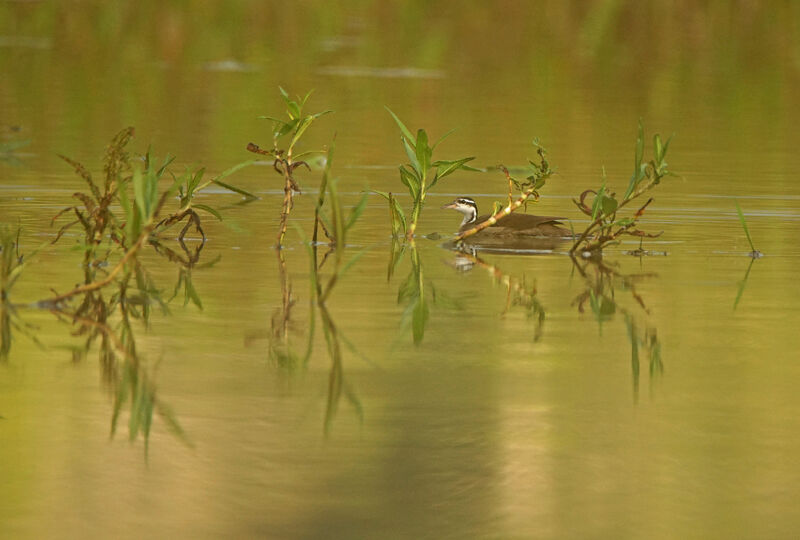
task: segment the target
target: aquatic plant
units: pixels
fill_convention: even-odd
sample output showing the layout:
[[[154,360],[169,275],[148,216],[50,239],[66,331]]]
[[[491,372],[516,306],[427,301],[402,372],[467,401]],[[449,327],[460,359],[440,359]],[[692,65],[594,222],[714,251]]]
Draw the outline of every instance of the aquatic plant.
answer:
[[[243,189],[221,181],[235,172],[249,165],[252,161],[237,164],[214,178],[201,184],[204,168],[193,172],[187,171],[178,178],[167,169],[175,158],[167,155],[161,163],[157,164],[149,149],[142,162],[133,160],[126,147],[133,138],[135,128],[129,127],[117,133],[107,147],[103,162],[103,180],[96,183],[86,166],[62,155],[58,155],[73,167],[89,188],[89,192],[77,192],[73,195],[81,204],[64,208],[52,218],[51,223],[66,214],[73,213],[76,219],[61,226],[52,243],[57,243],[72,226],[80,225],[84,233],[85,265],[96,266],[105,261],[116,246],[126,250],[134,246],[141,247],[141,243],[146,237],[188,218],[178,237],[182,241],[192,223],[205,239],[200,217],[196,210],[202,210],[221,220],[221,214],[211,206],[195,203],[193,199],[197,193],[209,185],[214,184],[240,194],[251,200],[256,197]],[[178,191],[180,209],[163,219],[159,219],[162,207],[171,195]],[[109,245],[101,258],[97,249],[106,239]],[[164,190],[160,183],[169,175],[172,181]],[[116,204],[122,213],[115,213]],[[146,235],[140,239],[139,235],[146,230]]]
[[[477,233],[486,228],[495,224],[521,207],[526,207],[532,197],[534,202],[539,200],[539,190],[545,185],[547,180],[554,174],[546,157],[547,152],[545,148],[539,144],[537,139],[532,143],[537,150],[539,162],[528,159],[531,169],[525,172],[531,173],[524,180],[520,180],[512,176],[507,168],[501,164],[497,166],[504,174],[508,184],[508,200],[505,206],[495,201],[491,217],[468,230],[462,232],[456,236],[456,241],[459,242],[468,237]],[[519,192],[515,201],[513,193],[515,189]]]
[[[248,143],[247,150],[254,153],[268,156],[273,158],[273,169],[284,178],[284,194],[277,243],[278,247],[282,246],[287,227],[289,215],[293,207],[293,199],[295,191],[300,194],[301,190],[294,177],[295,170],[300,166],[304,166],[310,170],[310,166],[302,158],[323,151],[311,150],[295,154],[295,147],[307,130],[316,119],[334,111],[326,110],[318,113],[310,114],[303,113],[303,109],[312,92],[308,92],[304,97],[293,100],[283,88],[279,87],[280,92],[286,104],[288,120],[283,120],[269,116],[258,117],[272,122],[272,129],[273,145],[271,149],[263,149],[254,143]],[[288,145],[280,143],[282,139],[288,136]],[[282,144],[286,147],[281,148]]]
[[[619,236],[626,235],[641,237],[657,237],[662,233],[650,234],[637,228],[639,220],[653,199],[649,199],[630,216],[622,218],[618,215],[622,209],[659,184],[664,177],[677,175],[669,171],[665,160],[671,137],[663,142],[659,133],[653,136],[653,157],[648,161],[643,161],[644,147],[644,129],[640,120],[635,151],[635,166],[624,195],[618,200],[615,193],[608,189],[604,170],[600,188],[596,190],[589,189],[584,191],[577,200],[572,199],[580,211],[591,218],[591,222],[575,240],[570,250],[571,255],[578,251],[588,256],[600,256],[605,247],[619,243]],[[591,194],[595,195],[590,207],[587,201],[587,197]]]
[[[754,259],[763,257],[763,253],[756,249],[752,240],[744,215],[739,205],[738,201],[735,201],[738,217],[744,231],[749,244],[752,251],[748,255]]]
[[[431,146],[427,134],[424,129],[418,129],[416,137],[387,106],[389,112],[401,131],[401,143],[409,160],[408,164],[399,166],[400,177],[401,181],[406,187],[412,199],[412,209],[408,218],[395,197],[392,193],[373,191],[387,199],[389,204],[393,235],[397,237],[401,232],[409,239],[413,239],[419,218],[428,191],[434,187],[439,180],[461,169],[468,170],[475,170],[465,164],[475,158],[470,157],[453,160],[433,160],[433,151],[453,130],[446,133]]]
[[[224,182],[222,180],[243,168],[253,164],[253,160],[240,163],[228,169],[212,179],[202,183],[202,179],[205,172],[205,168],[200,168],[193,172],[187,170],[176,181],[178,185],[179,209],[163,219],[157,224],[156,229],[165,229],[184,220],[186,221],[177,238],[181,242],[193,224],[197,232],[201,234],[203,241],[207,240],[201,224],[201,217],[196,210],[200,210],[211,215],[221,222],[223,218],[219,211],[208,205],[194,202],[195,195],[205,188],[213,184],[244,196],[246,201],[257,200],[256,196],[243,189]]]

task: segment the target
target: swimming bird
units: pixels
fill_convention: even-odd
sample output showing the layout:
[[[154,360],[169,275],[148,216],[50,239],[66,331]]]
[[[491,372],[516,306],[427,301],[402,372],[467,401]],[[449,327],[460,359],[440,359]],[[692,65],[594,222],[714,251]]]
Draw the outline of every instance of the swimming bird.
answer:
[[[496,223],[465,239],[475,241],[491,240],[496,241],[535,238],[567,238],[572,236],[570,231],[560,226],[562,217],[539,216],[515,212],[504,217]],[[490,216],[489,214],[478,216],[478,210],[476,202],[470,197],[460,197],[443,206],[442,209],[453,209],[465,215],[458,232],[461,233],[470,229],[487,220]]]

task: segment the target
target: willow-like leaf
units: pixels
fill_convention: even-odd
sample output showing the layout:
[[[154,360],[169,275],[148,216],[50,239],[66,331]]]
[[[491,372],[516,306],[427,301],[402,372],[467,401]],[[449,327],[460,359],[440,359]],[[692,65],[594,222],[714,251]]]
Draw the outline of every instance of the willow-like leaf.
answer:
[[[202,204],[193,204],[193,208],[204,211],[212,215],[220,221],[224,221],[222,215],[216,210],[209,206]]]
[[[416,139],[412,133],[395,114],[392,110],[385,106],[386,109],[390,114],[393,118],[403,134],[407,140],[416,145]]]
[[[735,200],[735,203],[739,219],[742,226],[746,235],[746,237],[753,253],[757,252],[752,240],[745,218],[737,200]]]
[[[223,182],[215,178],[212,182],[228,190],[242,195],[248,199],[254,200],[258,198],[258,197],[245,190]]]

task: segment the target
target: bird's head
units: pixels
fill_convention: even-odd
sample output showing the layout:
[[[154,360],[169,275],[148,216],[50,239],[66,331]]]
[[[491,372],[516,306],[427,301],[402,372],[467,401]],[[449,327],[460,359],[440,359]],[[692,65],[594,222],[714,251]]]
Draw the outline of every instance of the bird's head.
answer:
[[[453,209],[463,214],[464,216],[461,226],[471,223],[476,220],[478,212],[476,203],[472,198],[466,197],[460,197],[441,207],[444,209]]]

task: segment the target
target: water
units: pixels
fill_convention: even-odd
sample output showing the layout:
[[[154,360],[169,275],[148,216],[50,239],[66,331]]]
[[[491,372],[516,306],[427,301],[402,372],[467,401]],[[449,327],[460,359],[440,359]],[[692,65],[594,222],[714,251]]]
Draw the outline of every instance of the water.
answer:
[[[133,149],[179,156],[174,169],[202,164],[212,175],[250,157],[245,144],[269,145],[268,126],[256,116],[282,112],[278,84],[296,94],[314,88],[311,110],[335,109],[309,131],[306,148],[322,147],[337,134],[333,172],[349,208],[365,188],[401,191],[396,166],[406,160],[385,105],[433,136],[458,128],[437,151],[443,159],[474,155],[478,165],[522,165],[536,154],[529,141],[539,136],[558,170],[533,212],[571,217],[576,228],[587,225],[570,200],[585,189],[599,187],[602,166],[618,193],[628,184],[638,117],[649,132],[676,133],[667,160],[682,176],[657,187],[642,228],[664,234],[643,247],[664,254],[636,259],[622,252],[639,247],[634,238],[606,252],[606,272],[583,262],[575,267],[563,248],[533,256],[485,252],[473,260],[441,248],[442,240],[419,239],[388,276],[392,250],[386,201],[373,196],[347,242],[346,258],[365,252],[337,283],[327,304],[341,339],[342,362],[331,362],[318,313],[309,361],[287,365],[270,356],[272,332],[281,327],[284,291],[292,290],[287,342],[302,357],[309,337],[309,258],[297,232],[290,226],[282,267],[273,245],[281,200],[280,181],[268,166],[250,166],[229,179],[262,198],[244,206],[235,195],[211,189],[198,200],[221,209],[226,221],[203,220],[208,239],[191,274],[202,311],[178,289],[167,316],[154,309],[149,329],[134,324],[145,371],[186,434],[182,439],[156,414],[146,448],[141,434],[128,443],[128,404],[112,438],[113,388],[94,350],[77,362],[70,349],[83,341],[48,311],[19,307],[19,314],[44,349],[16,328],[8,360],[0,367],[0,536],[12,538],[140,536],[310,538],[788,537],[800,526],[796,503],[800,482],[797,391],[800,306],[796,282],[800,189],[794,177],[798,117],[796,8],[743,5],[671,8],[669,3],[545,3],[525,13],[475,4],[460,11],[377,3],[356,8],[311,4],[292,6],[210,2],[198,11],[146,2],[125,14],[101,3],[78,8],[10,2],[0,6],[1,141],[31,140],[0,163],[0,221],[21,224],[24,253],[55,237],[49,219],[85,187],[56,153],[81,161],[99,176],[102,154],[110,137],[127,124],[137,128]],[[13,302],[28,303],[69,289],[84,278],[73,235],[37,253],[13,290]],[[421,234],[453,232],[461,217],[436,208],[458,195],[473,195],[484,211],[505,195],[500,173],[464,173],[444,179],[432,192],[418,228]],[[397,298],[409,276],[422,282],[430,315],[416,346],[409,297]],[[309,235],[320,172],[297,174],[303,189],[291,218]],[[179,281],[180,268],[147,248],[141,257],[167,299]],[[762,258],[753,262],[733,202],[738,199]],[[632,355],[631,333],[637,337],[638,363]],[[173,232],[164,241],[180,254]]]

